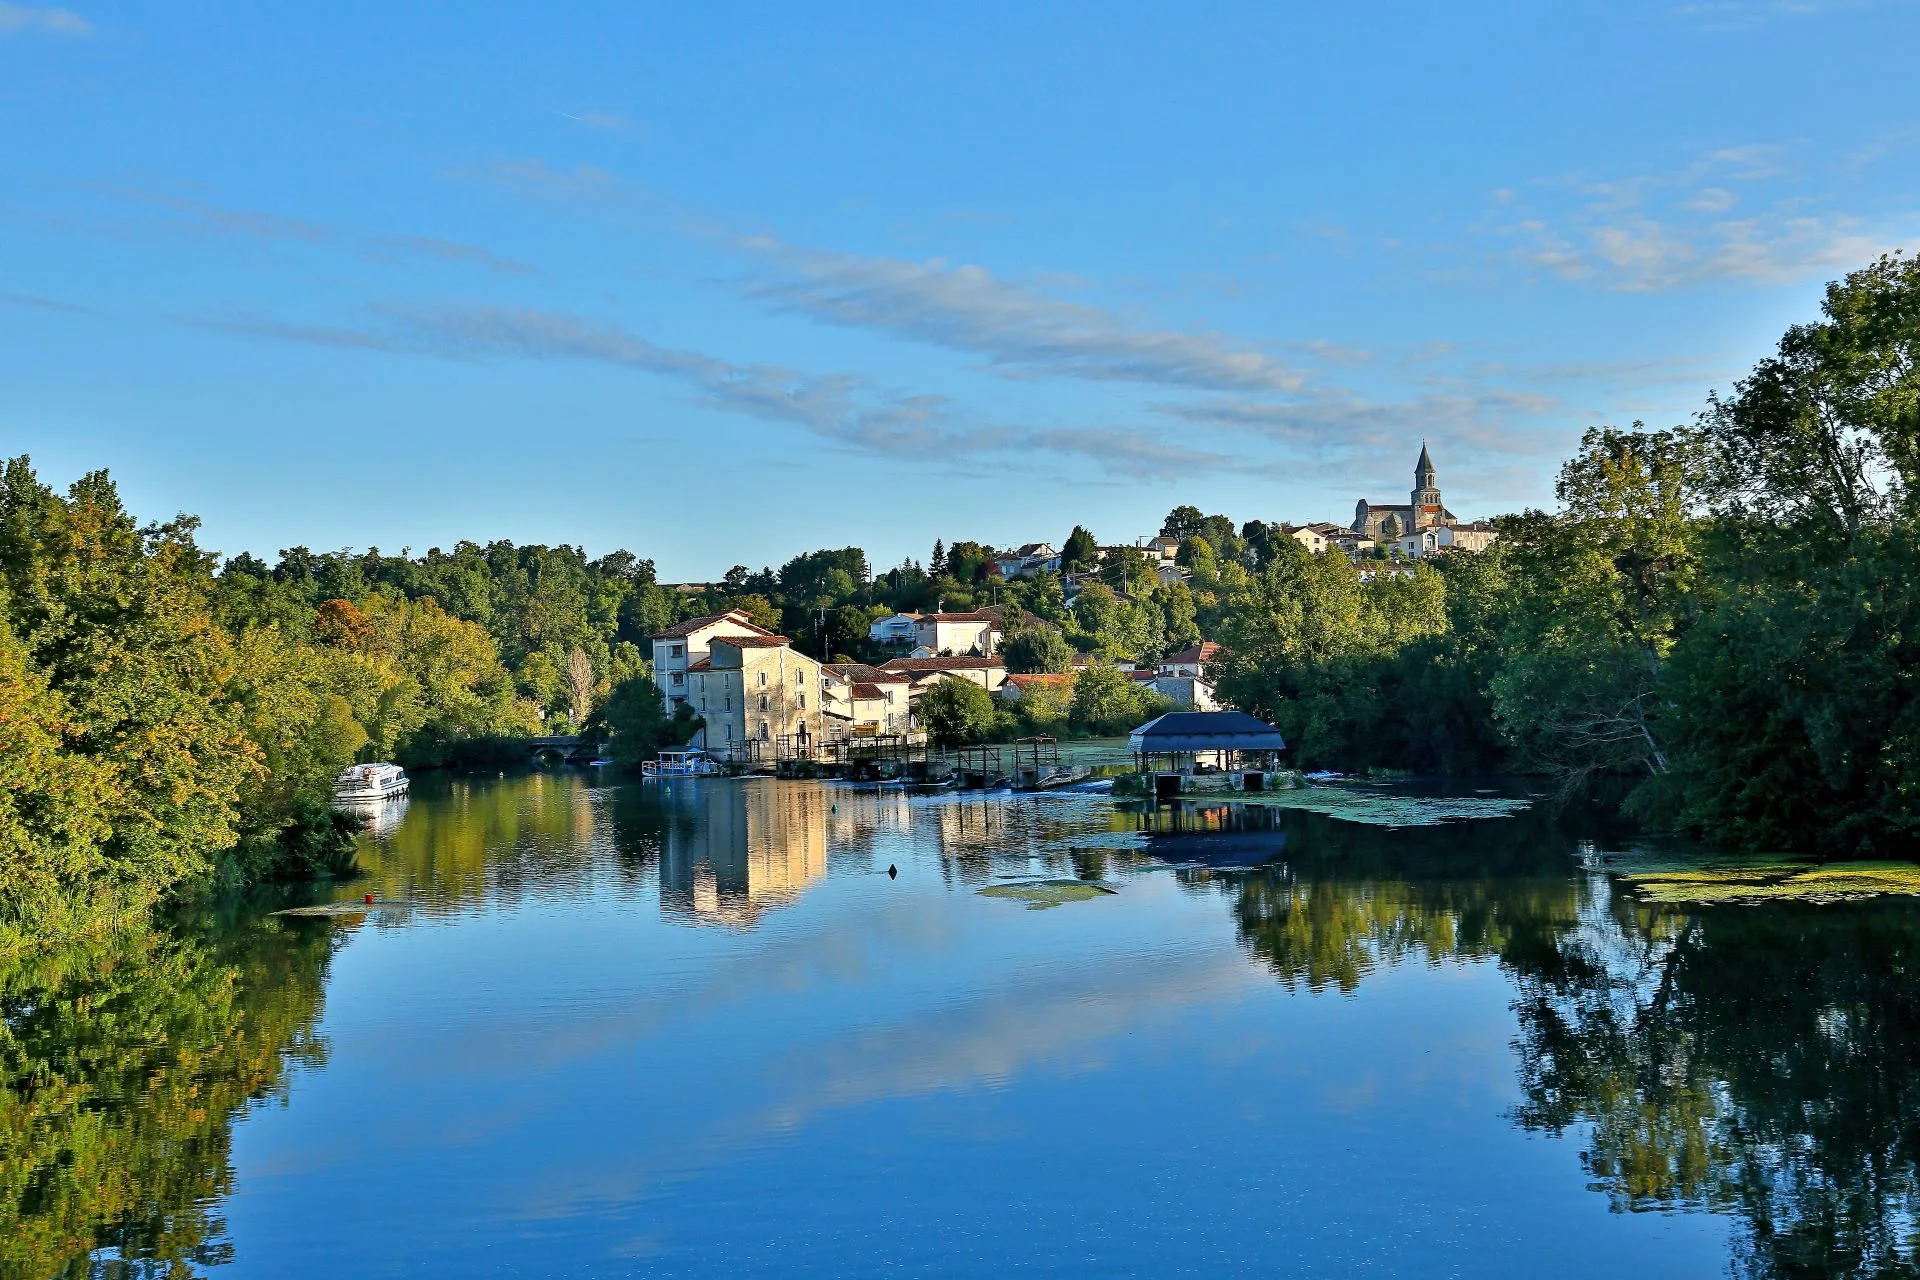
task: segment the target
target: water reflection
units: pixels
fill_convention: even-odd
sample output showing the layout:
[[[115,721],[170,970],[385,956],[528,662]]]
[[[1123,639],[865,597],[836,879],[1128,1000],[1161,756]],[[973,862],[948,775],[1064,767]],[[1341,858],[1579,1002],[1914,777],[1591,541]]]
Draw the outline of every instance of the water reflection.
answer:
[[[766,911],[790,904],[828,872],[828,812],[836,806],[825,788],[753,781],[744,783],[682,784],[676,806],[690,813],[698,805],[697,821],[670,824],[659,869],[661,911],[667,916],[694,923],[752,927]]]
[[[1542,814],[1448,826],[1393,830],[1336,821],[1316,814],[1280,814],[1280,824],[1293,832],[1287,856],[1265,868],[1229,878],[1236,926],[1255,954],[1285,986],[1353,992],[1369,974],[1414,960],[1433,965],[1487,959],[1512,968],[1551,948],[1579,919],[1580,888],[1569,870],[1575,865],[1576,843]]]
[[[1106,1089],[1097,1124],[1052,1129],[1045,1158],[1070,1174],[1166,1166],[1170,1185],[1219,1162],[1249,1187],[1303,1195],[1276,1151],[1305,1113],[1245,1037],[1284,1041],[1304,1072],[1356,1027],[1377,1030],[1342,1070],[1412,1073],[1429,1045],[1399,1034],[1392,1001],[1433,997],[1422,976],[1437,968],[1460,1012],[1495,1028],[1498,1060],[1476,1063],[1487,1089],[1519,1087],[1509,1124],[1492,1105],[1471,1125],[1403,1108],[1409,1143],[1494,1150],[1518,1128],[1565,1138],[1547,1152],[1571,1195],[1617,1210],[1711,1211],[1735,1224],[1734,1271],[1754,1277],[1915,1274],[1920,1202],[1920,912],[1905,903],[1650,910],[1621,898],[1572,835],[1545,816],[1389,831],[1287,810],[1140,815],[1088,796],[909,796],[896,789],[767,782],[601,785],[584,775],[422,780],[403,821],[367,840],[372,877],[336,892],[410,898],[417,912],[365,919],[272,919],[240,907],[0,966],[0,1276],[180,1275],[237,1258],[223,1208],[236,1189],[233,1129],[261,1099],[289,1097],[292,1068],[325,1064],[321,997],[341,942],[416,942],[413,966],[365,961],[354,971],[363,1012],[414,996],[438,957],[459,953],[478,983],[512,933],[459,931],[495,904],[531,904],[527,981],[434,992],[481,1018],[576,1029],[585,1049],[546,1077],[486,1077],[506,1097],[578,1094],[592,1139],[573,1152],[517,1140],[591,1184],[614,1148],[675,1154],[677,1106],[648,1111],[649,1087],[682,1099],[724,1068],[707,1107],[722,1132],[691,1163],[726,1194],[761,1196],[767,1180],[868,1147],[842,1143],[863,1108],[887,1108],[886,1132],[922,1121],[939,1159],[1003,1161],[1071,1095]],[[1274,1132],[1250,1109],[1248,1144],[1192,1152],[1198,1112],[1110,1105],[1133,1090],[1157,1100],[1153,1061],[1170,1062],[1180,1083],[1232,1052],[1237,1107],[1276,1098]],[[1040,874],[1117,881],[1118,896],[1034,914],[972,892],[1000,876]],[[498,1100],[465,1077],[426,1021],[418,1066],[482,1106]],[[1468,1203],[1461,1187],[1421,1184],[1423,1211],[1522,1215],[1520,1207]],[[808,1231],[853,1243],[866,1238],[837,1202],[809,1202]],[[1379,1196],[1351,1228],[1386,1236],[1425,1227]],[[955,1140],[946,1128],[977,1097],[1006,1121]],[[1022,1257],[1021,1225],[969,1218],[962,1226]],[[1119,1177],[1107,1194],[1129,1214],[1154,1213]],[[1209,1219],[1210,1241],[1235,1240],[1246,1218]],[[1301,1155],[1342,1176],[1343,1144]],[[509,1142],[486,1153],[509,1171],[523,1152]],[[401,1196],[372,1169],[372,1199]],[[571,941],[597,927],[605,949]],[[969,1270],[932,1254],[925,1269]],[[1178,1119],[1168,1143],[1152,1116]],[[654,968],[684,985],[649,986]]]
[[[1285,852],[1287,836],[1284,819],[1277,811],[1261,807],[1184,801],[1167,804],[1130,804],[1121,809],[1132,817],[1132,828],[1144,836],[1143,847],[1150,856],[1169,863],[1197,863],[1220,867],[1257,867],[1278,859]]]
[[[313,1034],[337,927],[328,921],[199,921],[176,932],[137,930],[0,965],[0,1066],[7,1086],[0,1098],[0,1275],[26,1277],[190,1274],[190,1268],[230,1261],[233,1252],[221,1211],[236,1178],[231,1159],[233,1122],[261,1100],[284,1096],[292,1067],[323,1064],[327,1045]]]
[[[364,833],[374,837],[386,837],[392,835],[402,824],[410,802],[405,794],[390,799],[336,803],[338,807],[358,820]]]
[[[1742,1227],[1732,1271],[1758,1277],[1914,1275],[1920,1207],[1920,917],[1906,902],[1648,910],[1616,897],[1596,875],[1580,923],[1517,968],[1521,1033],[1515,1043],[1526,1100],[1516,1117],[1523,1126],[1555,1133],[1585,1127],[1581,1160],[1593,1187],[1620,1209],[1710,1208],[1734,1213]]]

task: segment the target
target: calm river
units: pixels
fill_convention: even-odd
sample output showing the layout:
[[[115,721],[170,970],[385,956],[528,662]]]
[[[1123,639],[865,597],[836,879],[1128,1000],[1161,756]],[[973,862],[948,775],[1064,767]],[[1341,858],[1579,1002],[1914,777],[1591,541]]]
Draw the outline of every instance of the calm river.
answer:
[[[910,797],[896,791],[770,780],[622,784],[562,774],[421,778],[404,812],[366,840],[367,878],[329,892],[399,904],[342,917],[271,917],[260,902],[1,968],[0,1276],[1140,1275],[1657,1277],[1909,1274],[1920,1188],[1920,911],[1905,904],[1641,909],[1612,891],[1597,847],[1539,814],[1394,830],[1290,811],[1257,828],[1206,836],[1139,833],[1135,818],[1097,795]],[[1115,892],[1039,891],[1049,908],[979,890],[1041,878],[1098,882]]]

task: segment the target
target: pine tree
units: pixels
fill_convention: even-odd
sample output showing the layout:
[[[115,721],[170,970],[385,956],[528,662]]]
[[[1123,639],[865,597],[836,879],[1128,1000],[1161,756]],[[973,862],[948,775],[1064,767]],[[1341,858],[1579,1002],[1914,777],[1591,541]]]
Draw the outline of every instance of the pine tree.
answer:
[[[939,576],[947,573],[947,565],[945,549],[943,540],[937,539],[926,571],[932,576]]]

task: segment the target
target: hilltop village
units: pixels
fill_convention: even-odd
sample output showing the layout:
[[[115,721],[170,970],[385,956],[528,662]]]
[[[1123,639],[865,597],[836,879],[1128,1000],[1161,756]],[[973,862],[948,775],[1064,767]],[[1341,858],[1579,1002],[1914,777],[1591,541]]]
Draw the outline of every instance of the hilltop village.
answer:
[[[1490,522],[1460,522],[1444,504],[1431,454],[1423,443],[1405,505],[1359,500],[1351,525],[1250,522],[1236,530],[1228,519],[1185,506],[1172,511],[1159,534],[1103,547],[1078,527],[1061,548],[1039,541],[1002,551],[972,543],[938,544],[927,566],[910,561],[875,580],[901,590],[919,580],[947,585],[968,598],[960,608],[940,596],[925,611],[870,609],[863,628],[844,606],[805,639],[779,633],[779,619],[749,597],[734,607],[684,617],[652,635],[651,671],[668,714],[697,715],[702,723],[688,744],[718,758],[743,763],[812,757],[835,742],[876,736],[924,740],[920,700],[946,681],[965,681],[1032,720],[1065,715],[1087,670],[1099,667],[1098,680],[1121,676],[1131,697],[1110,698],[1119,720],[1171,709],[1210,711],[1223,707],[1212,672],[1225,651],[1204,633],[1225,562],[1258,565],[1285,539],[1316,555],[1344,555],[1357,580],[1414,575],[1418,562],[1458,550],[1484,551],[1498,536]],[[755,585],[742,569],[727,583],[678,584],[670,588],[684,598],[713,598]]]

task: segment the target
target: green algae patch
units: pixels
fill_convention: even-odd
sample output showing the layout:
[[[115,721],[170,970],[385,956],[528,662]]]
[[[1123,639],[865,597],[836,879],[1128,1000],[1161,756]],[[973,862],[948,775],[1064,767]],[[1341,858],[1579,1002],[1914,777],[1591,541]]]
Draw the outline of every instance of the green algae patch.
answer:
[[[1424,796],[1393,790],[1364,787],[1312,785],[1268,793],[1234,793],[1233,800],[1250,806],[1304,810],[1348,822],[1379,827],[1423,827],[1459,821],[1482,820],[1513,816],[1531,807],[1530,800],[1507,797],[1471,796]]]
[[[361,915],[377,911],[401,908],[410,905],[404,901],[382,899],[370,903],[359,900],[318,904],[289,908],[269,913],[275,916],[302,917],[324,917]]]
[[[1758,903],[1788,901],[1832,903],[1889,895],[1920,896],[1920,865],[1901,862],[1851,862],[1820,864],[1772,861],[1758,865],[1641,871],[1620,876],[1631,892],[1648,902],[1672,905],[1705,905],[1721,903]]]
[[[1117,888],[1100,882],[1067,879],[1037,880],[988,885],[978,891],[981,896],[1024,902],[1030,910],[1044,910],[1072,902],[1085,901],[1117,893]]]

